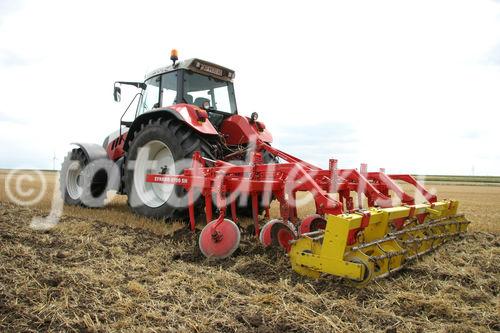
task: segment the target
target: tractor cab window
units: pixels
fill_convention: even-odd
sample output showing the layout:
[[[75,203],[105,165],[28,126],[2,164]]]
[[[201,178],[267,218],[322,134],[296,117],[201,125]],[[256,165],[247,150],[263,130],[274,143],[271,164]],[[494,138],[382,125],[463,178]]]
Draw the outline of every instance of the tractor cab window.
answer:
[[[165,74],[153,77],[145,82],[147,87],[143,92],[143,96],[137,110],[137,116],[145,112],[147,112],[157,108],[170,106],[176,103],[177,87],[177,72],[171,72]]]
[[[161,88],[160,93],[161,107],[167,107],[176,104],[177,88],[177,72],[171,72],[166,74],[162,75]]]
[[[184,75],[184,99],[187,103],[203,107],[207,102],[209,106],[209,110],[218,111],[226,113],[236,113],[236,106],[233,86],[232,83],[225,81],[191,72],[186,71]]]
[[[160,93],[159,89],[161,81],[161,76],[157,76],[150,79],[146,81],[146,88],[143,93],[143,95],[141,99],[141,103],[139,103],[139,107],[137,112],[137,116],[143,113],[151,110],[159,106],[159,99]]]

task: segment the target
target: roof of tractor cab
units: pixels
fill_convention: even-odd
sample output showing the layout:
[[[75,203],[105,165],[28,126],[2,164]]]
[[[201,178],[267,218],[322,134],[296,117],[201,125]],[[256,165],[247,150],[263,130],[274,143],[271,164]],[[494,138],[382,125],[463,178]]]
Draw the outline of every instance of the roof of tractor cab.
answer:
[[[150,72],[145,76],[145,80],[147,80],[154,76],[162,74],[181,69],[185,69],[205,75],[211,76],[215,78],[227,81],[232,81],[235,76],[235,72],[232,70],[216,64],[204,60],[193,58],[178,62],[173,65],[168,66],[159,68]]]

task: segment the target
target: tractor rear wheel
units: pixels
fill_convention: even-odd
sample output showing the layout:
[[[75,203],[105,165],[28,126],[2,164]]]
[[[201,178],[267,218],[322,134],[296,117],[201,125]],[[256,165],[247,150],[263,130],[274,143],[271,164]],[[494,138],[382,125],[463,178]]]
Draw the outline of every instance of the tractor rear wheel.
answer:
[[[142,125],[140,130],[136,132],[130,142],[125,164],[125,177],[124,181],[129,205],[136,214],[154,218],[173,218],[180,217],[186,212],[187,206],[186,190],[180,186],[167,184],[147,183],[145,179],[147,174],[154,174],[177,175],[182,173],[185,168],[191,167],[193,152],[200,151],[203,156],[211,157],[210,146],[203,141],[197,133],[183,123],[174,119],[158,119]]]

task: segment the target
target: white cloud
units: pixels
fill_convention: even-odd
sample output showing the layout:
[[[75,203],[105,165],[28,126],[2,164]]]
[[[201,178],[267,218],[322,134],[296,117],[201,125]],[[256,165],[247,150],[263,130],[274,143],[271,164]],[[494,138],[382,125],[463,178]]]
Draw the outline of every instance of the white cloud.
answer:
[[[15,124],[0,120],[0,146],[9,146],[0,151],[0,167],[27,166],[44,168],[51,167],[53,151],[62,159],[70,141],[102,142],[105,135],[118,127],[118,120],[132,94],[124,94],[124,102],[116,104],[112,102],[111,89],[114,80],[139,80],[149,70],[169,63],[168,56],[170,48],[178,48],[181,58],[198,57],[216,62],[236,70],[236,87],[240,113],[247,114],[256,111],[274,134],[277,146],[302,158],[325,166],[329,157],[338,158],[342,167],[354,167],[365,161],[373,168],[386,167],[388,171],[455,174],[470,173],[471,167],[479,174],[500,174],[500,159],[496,145],[500,138],[497,128],[500,108],[500,69],[497,50],[500,43],[500,5],[490,1],[382,1],[306,3],[199,1],[170,2],[162,1],[42,1],[32,0],[0,13],[0,115],[23,121]]]

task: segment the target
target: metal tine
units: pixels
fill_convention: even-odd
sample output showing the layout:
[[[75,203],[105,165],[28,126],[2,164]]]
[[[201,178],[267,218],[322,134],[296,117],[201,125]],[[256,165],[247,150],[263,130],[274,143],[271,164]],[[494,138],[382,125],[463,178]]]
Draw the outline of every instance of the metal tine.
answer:
[[[409,261],[424,255],[438,248],[439,247],[432,247],[422,252],[418,253],[415,254],[415,255],[407,257],[406,260]],[[463,232],[459,232],[461,233],[457,233],[457,235],[460,235],[465,233]]]
[[[351,251],[361,250],[361,249],[374,245],[396,239],[396,236],[392,236],[391,234],[391,236],[376,240],[366,243],[361,244],[357,246],[351,248]]]
[[[315,236],[324,234],[324,230],[320,229],[318,230],[309,232],[301,234],[301,236],[307,237],[310,238]]]
[[[409,251],[405,249],[401,249],[403,250],[395,251],[391,251],[389,252],[385,251],[386,254],[378,256],[370,256],[370,260],[373,261],[384,260],[382,259],[390,258],[402,255],[404,255]]]
[[[389,276],[390,275],[397,272],[402,269],[403,269],[405,265],[404,264],[386,273],[376,276],[375,279],[382,279]]]
[[[471,222],[469,221],[456,221],[451,221],[445,222],[427,223],[423,224],[413,227],[394,232],[389,233],[390,236],[397,236],[403,234],[405,234],[409,232],[414,231],[425,229],[429,229],[429,227],[436,227],[448,225],[453,224],[468,224]],[[441,221],[444,219],[439,219],[441,220],[432,220],[435,221]]]
[[[451,237],[457,236],[465,233],[461,232],[454,232],[456,233],[445,234],[428,236],[421,238],[414,238],[416,239],[402,241],[403,243],[408,244],[414,243],[417,242],[421,242],[433,239],[437,239]]]

